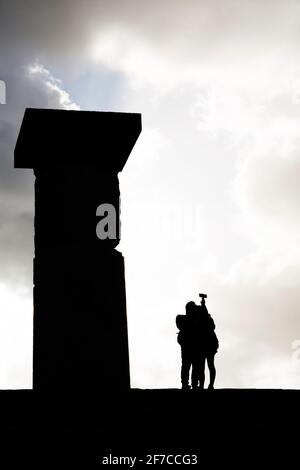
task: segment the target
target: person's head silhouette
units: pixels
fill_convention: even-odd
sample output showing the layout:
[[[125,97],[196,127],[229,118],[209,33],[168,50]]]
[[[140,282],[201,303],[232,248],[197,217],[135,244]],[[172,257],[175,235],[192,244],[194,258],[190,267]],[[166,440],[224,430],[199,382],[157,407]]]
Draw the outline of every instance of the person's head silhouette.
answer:
[[[187,303],[185,308],[186,310],[186,314],[189,315],[193,314],[195,312],[195,308],[196,306],[195,302],[191,301]]]

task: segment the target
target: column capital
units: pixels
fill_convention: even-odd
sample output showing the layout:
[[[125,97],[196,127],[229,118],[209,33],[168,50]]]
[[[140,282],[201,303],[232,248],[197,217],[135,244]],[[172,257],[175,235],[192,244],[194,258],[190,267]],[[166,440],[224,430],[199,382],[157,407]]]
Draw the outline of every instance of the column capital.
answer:
[[[42,169],[61,166],[78,167],[93,167],[106,171],[118,173],[122,170],[136,142],[142,127],[141,114],[133,113],[103,112],[47,109],[26,108],[14,153],[15,168],[27,168]]]

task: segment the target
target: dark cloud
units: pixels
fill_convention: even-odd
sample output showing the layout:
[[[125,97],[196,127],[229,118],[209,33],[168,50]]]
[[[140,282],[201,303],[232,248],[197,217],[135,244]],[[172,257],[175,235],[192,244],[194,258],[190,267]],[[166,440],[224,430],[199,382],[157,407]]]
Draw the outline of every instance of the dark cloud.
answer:
[[[297,14],[299,7],[296,2],[290,1],[285,3],[275,0],[264,2],[246,0],[241,5],[233,0],[202,2],[191,0],[183,2],[179,0],[154,0],[150,2],[137,0],[88,0],[84,1],[56,0],[47,3],[36,0],[29,0],[25,2],[15,1],[1,3],[0,36],[3,54],[8,58],[11,50],[19,57],[29,52],[41,60],[52,57],[57,61],[61,59],[76,61],[76,56],[81,63],[88,52],[89,42],[95,33],[110,27],[125,28],[136,33],[137,37],[158,47],[158,52],[183,61],[194,59],[198,62],[199,58],[226,61],[238,56],[241,61],[244,55],[249,59],[265,53],[266,49],[278,52],[277,46],[284,50],[291,37],[297,33]]]

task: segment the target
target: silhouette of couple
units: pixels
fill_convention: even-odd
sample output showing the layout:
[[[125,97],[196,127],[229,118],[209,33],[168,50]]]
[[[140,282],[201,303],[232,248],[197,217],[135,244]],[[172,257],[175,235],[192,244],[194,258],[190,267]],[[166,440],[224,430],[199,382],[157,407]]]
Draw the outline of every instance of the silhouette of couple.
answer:
[[[219,346],[219,342],[215,333],[215,324],[207,309],[205,302],[206,295],[200,294],[202,304],[198,305],[191,301],[186,304],[186,315],[177,315],[176,320],[176,325],[179,330],[178,337],[178,343],[180,344],[182,357],[181,376],[182,389],[186,390],[190,388],[189,382],[190,374],[190,370],[192,367],[191,379],[192,389],[203,389],[205,380],[205,363],[207,363],[210,375],[210,381],[208,389],[213,389],[216,375],[216,371],[214,363],[214,358]]]

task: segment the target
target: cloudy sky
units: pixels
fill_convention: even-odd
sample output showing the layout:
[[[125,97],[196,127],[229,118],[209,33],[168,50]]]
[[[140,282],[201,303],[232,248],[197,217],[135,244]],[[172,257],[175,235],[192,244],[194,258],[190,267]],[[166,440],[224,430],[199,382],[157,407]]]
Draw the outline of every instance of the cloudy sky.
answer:
[[[208,293],[208,307],[215,320],[221,347],[217,359],[217,387],[300,387],[300,125],[300,3],[295,0],[242,0],[98,0],[0,1],[0,79],[6,83],[6,104],[0,104],[0,388],[30,388],[32,368],[33,177],[30,171],[13,169],[13,150],[25,107],[43,107],[90,110],[142,112],[143,131],[120,177],[122,196],[122,241],[119,247],[125,256],[132,386],[141,387],[179,387],[180,350],[176,340],[175,315],[183,313],[186,300],[196,300],[200,291]]]

